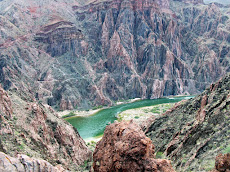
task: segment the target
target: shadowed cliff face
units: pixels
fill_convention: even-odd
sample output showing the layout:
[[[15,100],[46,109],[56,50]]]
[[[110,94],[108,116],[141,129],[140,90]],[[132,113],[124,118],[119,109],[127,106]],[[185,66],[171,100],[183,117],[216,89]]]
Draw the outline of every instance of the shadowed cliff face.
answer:
[[[217,83],[213,84],[200,95],[192,99],[177,104],[173,109],[158,117],[147,127],[146,134],[152,140],[154,145],[156,145],[155,150],[162,153],[172,160],[178,171],[208,171],[213,169],[215,165],[215,161],[214,158],[220,153],[229,153],[229,142],[230,138],[229,136],[230,128],[229,124],[230,116],[229,110],[230,106],[230,74],[221,79]],[[216,160],[216,169],[224,171],[229,168],[229,155],[223,156],[219,155]]]
[[[1,81],[5,89],[16,87],[20,90],[26,90],[28,96],[44,102],[61,110],[72,109],[78,107],[87,108],[101,104],[110,105],[115,101],[121,99],[128,99],[137,97],[148,98],[157,98],[162,96],[184,94],[195,94],[201,91],[210,83],[216,80],[224,73],[229,70],[229,8],[212,4],[203,6],[202,1],[136,0],[131,1],[121,0],[88,2],[84,5],[79,1],[66,2],[62,0],[58,2],[50,1],[33,2],[28,1],[26,6],[24,2],[18,1],[11,6],[5,1],[1,1],[1,22],[2,26],[0,47],[1,53],[0,69]],[[25,16],[20,19],[15,16]]]

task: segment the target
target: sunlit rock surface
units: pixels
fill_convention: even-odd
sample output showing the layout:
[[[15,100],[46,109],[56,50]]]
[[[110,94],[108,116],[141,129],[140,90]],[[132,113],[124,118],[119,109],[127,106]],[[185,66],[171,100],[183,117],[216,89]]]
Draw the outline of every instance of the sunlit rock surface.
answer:
[[[95,172],[118,171],[127,171],[134,172],[139,171],[174,172],[174,171],[169,160],[161,159],[155,159],[154,150],[154,146],[149,138],[146,137],[144,133],[138,125],[132,121],[128,122],[124,122],[118,123],[117,122],[106,127],[103,138],[98,142],[93,156],[94,163],[93,166]]]

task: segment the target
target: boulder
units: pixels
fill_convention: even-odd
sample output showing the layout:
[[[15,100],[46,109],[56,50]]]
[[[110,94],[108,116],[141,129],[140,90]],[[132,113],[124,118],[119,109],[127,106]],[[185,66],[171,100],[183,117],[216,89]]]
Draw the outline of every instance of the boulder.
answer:
[[[132,121],[127,122],[122,122],[120,123],[116,122],[106,127],[102,140],[98,142],[93,156],[93,165],[95,172],[122,171],[127,171],[131,172],[140,171],[173,172],[174,171],[171,165],[169,160],[161,159],[155,159],[154,150],[154,146],[149,138],[146,137],[144,133],[138,125]]]
[[[226,154],[219,154],[216,158],[215,167],[218,172],[230,172],[230,154],[228,153]]]

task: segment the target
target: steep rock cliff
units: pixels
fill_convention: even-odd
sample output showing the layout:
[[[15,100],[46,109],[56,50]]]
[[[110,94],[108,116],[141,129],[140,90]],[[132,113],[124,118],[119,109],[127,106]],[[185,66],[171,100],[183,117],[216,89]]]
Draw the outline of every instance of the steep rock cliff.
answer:
[[[221,152],[229,152],[229,141],[230,139],[229,134],[230,128],[229,123],[230,115],[229,111],[230,97],[230,74],[227,75],[216,83],[212,85],[200,95],[192,99],[179,103],[173,109],[158,117],[152,123],[146,130],[146,135],[151,138],[155,146],[156,152],[164,153],[174,164],[178,171],[207,171],[213,169],[215,165],[214,157]]]

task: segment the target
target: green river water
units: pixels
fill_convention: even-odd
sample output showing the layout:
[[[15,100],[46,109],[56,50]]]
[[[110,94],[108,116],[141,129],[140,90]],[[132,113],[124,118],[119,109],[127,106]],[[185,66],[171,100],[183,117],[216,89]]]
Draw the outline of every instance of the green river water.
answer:
[[[167,103],[173,103],[178,102],[184,99],[188,99],[194,97],[192,96],[179,96],[181,97],[165,98],[146,100],[142,100],[130,103],[124,104],[122,104],[108,108],[102,110],[98,112],[91,116],[83,117],[71,117],[66,119],[69,123],[73,125],[78,131],[80,135],[83,139],[87,139],[98,136],[102,135],[106,126],[108,123],[112,123],[117,119],[116,115],[126,110],[155,105]]]

